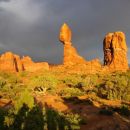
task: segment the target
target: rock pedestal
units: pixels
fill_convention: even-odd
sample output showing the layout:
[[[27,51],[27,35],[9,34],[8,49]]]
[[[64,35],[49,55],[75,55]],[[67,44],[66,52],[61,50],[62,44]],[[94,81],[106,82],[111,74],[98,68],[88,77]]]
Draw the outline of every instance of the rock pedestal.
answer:
[[[86,60],[78,54],[77,50],[72,46],[72,41],[71,43],[72,38],[72,34],[71,30],[68,25],[64,23],[62,27],[61,28],[60,32],[60,36],[59,40],[63,43],[64,47],[64,55],[63,64],[66,65],[70,65],[79,64],[86,63]]]
[[[109,67],[110,69],[115,70],[127,70],[129,67],[128,68],[127,52],[127,47],[125,38],[125,34],[122,32],[115,32],[113,33],[108,33],[105,37],[103,44],[104,58],[104,65]]]

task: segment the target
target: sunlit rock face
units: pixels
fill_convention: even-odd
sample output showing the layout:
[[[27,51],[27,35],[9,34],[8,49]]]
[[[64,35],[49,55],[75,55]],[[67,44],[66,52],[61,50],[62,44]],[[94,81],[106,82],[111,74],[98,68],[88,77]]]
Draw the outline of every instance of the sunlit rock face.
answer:
[[[10,71],[17,72],[25,70],[24,69],[24,68],[19,56],[17,55],[15,55],[11,52],[6,52],[6,53],[1,55],[0,60],[0,70],[5,71]]]
[[[67,44],[71,43],[71,38],[72,34],[71,30],[67,24],[65,23],[64,23],[61,28],[60,33],[60,35],[59,40],[64,44],[66,44],[69,43]]]
[[[64,47],[64,55],[63,64],[66,65],[71,65],[81,63],[86,63],[85,59],[78,54],[77,50],[73,47],[71,42],[72,38],[72,34],[71,30],[68,25],[64,23],[62,27],[61,27],[59,40],[63,43]]]
[[[21,60],[24,66],[24,68],[26,71],[33,72],[40,70],[49,70],[49,66],[47,62],[39,62],[37,63],[32,61],[32,59],[28,56],[24,56]]]
[[[81,72],[90,73],[98,73],[103,72],[103,73],[121,70],[121,71],[125,71],[129,69],[128,65],[127,54],[127,47],[125,38],[125,34],[123,32],[119,32],[109,33],[105,36],[103,43],[104,59],[104,65],[101,65],[101,64],[98,58],[94,59],[90,60],[92,61],[87,61],[82,57],[79,55],[75,47],[73,47],[72,42],[72,32],[68,25],[64,23],[60,30],[59,40],[61,41],[64,47],[64,51],[63,64],[59,66],[58,67],[58,68],[62,69],[66,69],[67,68],[69,72],[75,72],[77,73],[83,71]],[[47,62],[39,62],[37,63],[32,60],[29,56],[23,56],[22,58],[18,55],[14,54],[11,52],[6,52],[0,56],[0,71],[19,72],[23,71],[34,72],[44,70],[51,70],[52,68]],[[57,67],[56,65],[54,68],[54,66],[53,65],[53,69],[57,69]]]
[[[68,67],[69,68],[69,72],[77,72],[86,71],[88,73],[92,73],[99,72],[101,69],[101,65],[99,60],[98,59],[94,59],[90,61],[86,61],[84,58],[79,55],[75,47],[73,47],[72,40],[72,32],[70,28],[67,24],[64,23],[61,28],[60,30],[60,34],[59,39],[63,44],[64,46],[64,50],[63,65]]]
[[[0,71],[16,72],[27,71],[32,72],[37,71],[41,69],[44,70],[48,70],[49,68],[49,67],[48,63],[44,62],[37,63],[33,62],[31,58],[29,56],[25,57],[24,56],[21,60],[20,56],[17,55],[12,53],[13,52],[7,52],[3,54],[0,56]]]
[[[127,52],[127,47],[125,38],[125,34],[122,32],[116,32],[112,33],[108,33],[105,37],[103,43],[104,59],[104,65],[109,67],[110,69],[117,70],[127,70],[128,68]]]

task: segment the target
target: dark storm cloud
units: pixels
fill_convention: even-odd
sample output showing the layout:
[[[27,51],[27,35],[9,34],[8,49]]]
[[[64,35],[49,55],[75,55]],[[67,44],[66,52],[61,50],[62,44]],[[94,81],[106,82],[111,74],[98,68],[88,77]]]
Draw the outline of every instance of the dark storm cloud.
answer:
[[[130,44],[130,19],[129,15],[130,9],[130,0],[111,0],[107,1],[101,0],[96,1],[94,0],[50,0],[12,0],[8,2],[1,2],[0,5],[0,50],[1,52],[9,50],[19,54],[32,56],[36,60],[47,61],[53,63],[58,63],[62,61],[63,51],[63,46],[58,40],[60,26],[65,22],[69,24],[73,32],[73,45],[78,49],[79,53],[87,59],[98,57],[102,59],[103,55],[102,48],[102,44],[103,38],[106,33],[120,30],[125,32],[127,35],[127,39],[128,47]]]
[[[9,2],[11,0],[0,0],[0,2]]]

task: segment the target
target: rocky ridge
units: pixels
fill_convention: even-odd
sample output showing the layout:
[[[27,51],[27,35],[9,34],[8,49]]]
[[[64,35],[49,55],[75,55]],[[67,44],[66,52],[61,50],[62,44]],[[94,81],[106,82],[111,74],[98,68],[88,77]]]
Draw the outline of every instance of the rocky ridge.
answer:
[[[49,68],[49,66],[47,62],[36,63],[32,61],[32,60],[29,56],[21,58],[19,58],[21,57],[17,55],[12,53],[13,52],[7,52],[3,54],[0,56],[0,70],[3,71],[16,72],[27,71],[32,72],[42,69],[48,70]]]
[[[87,73],[94,73],[105,72],[122,71],[126,71],[130,68],[128,67],[127,52],[127,47],[125,38],[125,34],[122,32],[120,32],[108,33],[105,37],[103,41],[104,62],[104,65],[101,64],[99,60],[100,59],[94,59],[90,61],[85,60],[83,57],[78,54],[78,52],[74,46],[73,48],[72,39],[72,32],[69,26],[65,23],[64,23],[60,30],[60,34],[59,39],[62,43],[64,47],[64,52],[63,63],[64,64],[53,67],[46,62],[42,62],[38,63],[33,62],[32,59],[28,56],[23,56],[22,58],[19,56],[11,52],[7,52],[1,55],[0,58],[0,69],[1,71],[18,72],[25,71],[34,72],[40,70],[48,70],[53,68],[54,69],[65,69],[65,68],[69,69],[70,72],[78,72],[83,71]]]

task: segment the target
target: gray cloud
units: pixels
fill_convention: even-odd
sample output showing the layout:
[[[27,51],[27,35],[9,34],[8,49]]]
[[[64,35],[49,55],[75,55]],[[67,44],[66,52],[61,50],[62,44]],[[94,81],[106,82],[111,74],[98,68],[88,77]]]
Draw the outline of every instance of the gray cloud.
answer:
[[[111,0],[107,1],[101,0],[96,1],[94,0],[55,0],[57,1],[51,0],[11,0],[7,2],[1,2],[0,5],[0,49],[1,53],[8,50],[12,51],[21,55],[30,55],[35,60],[47,61],[53,63],[58,63],[62,62],[63,50],[63,46],[58,40],[60,26],[65,22],[67,22],[71,28],[73,33],[73,44],[78,50],[80,54],[89,60],[93,58],[99,57],[101,60],[103,56],[102,47],[102,42],[104,37],[106,33],[120,30],[125,32],[126,34],[128,46],[130,46],[130,19],[129,15],[130,9],[130,0]],[[128,53],[129,58],[130,60],[130,53]]]

